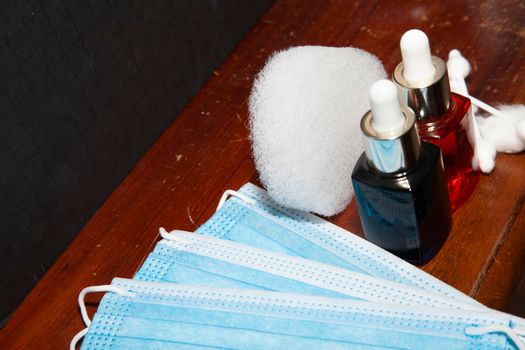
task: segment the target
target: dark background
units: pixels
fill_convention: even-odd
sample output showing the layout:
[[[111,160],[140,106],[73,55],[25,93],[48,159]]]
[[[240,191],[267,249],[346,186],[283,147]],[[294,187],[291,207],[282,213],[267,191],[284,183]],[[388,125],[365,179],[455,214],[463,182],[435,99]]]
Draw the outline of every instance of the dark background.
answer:
[[[127,174],[213,71],[268,6],[271,0],[188,0],[184,1],[84,0],[0,1],[0,326],[68,245],[75,235]]]

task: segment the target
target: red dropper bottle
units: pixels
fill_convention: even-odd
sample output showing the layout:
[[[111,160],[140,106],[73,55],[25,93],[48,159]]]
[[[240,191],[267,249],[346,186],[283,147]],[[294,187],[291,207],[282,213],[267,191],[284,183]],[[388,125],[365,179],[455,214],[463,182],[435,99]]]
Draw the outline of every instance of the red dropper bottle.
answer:
[[[406,32],[401,38],[400,45],[403,60],[396,68],[393,74],[393,81],[397,84],[401,102],[409,106],[416,113],[418,130],[422,140],[432,143],[440,147],[442,152],[452,211],[460,207],[471,195],[479,179],[479,172],[472,170],[473,149],[468,140],[466,130],[467,112],[470,107],[470,99],[451,92],[445,61],[431,54],[428,38],[425,33],[419,30],[414,29]]]

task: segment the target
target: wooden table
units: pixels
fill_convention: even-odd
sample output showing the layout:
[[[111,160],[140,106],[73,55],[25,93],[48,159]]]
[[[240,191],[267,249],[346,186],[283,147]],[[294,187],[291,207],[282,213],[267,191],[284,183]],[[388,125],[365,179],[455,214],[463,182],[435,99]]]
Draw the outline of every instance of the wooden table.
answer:
[[[25,300],[0,334],[0,347],[6,349],[64,349],[74,334],[83,327],[76,303],[78,293],[84,286],[109,283],[114,276],[132,277],[157,240],[159,226],[193,230],[209,218],[224,190],[239,187],[247,181],[256,181],[247,130],[247,101],[253,78],[273,51],[295,45],[356,46],[376,54],[390,72],[400,60],[398,41],[404,31],[416,27],[427,31],[435,54],[444,58],[450,49],[459,48],[474,65],[468,84],[472,94],[488,102],[525,103],[525,22],[525,3],[521,1],[415,1],[298,1],[278,1],[258,22],[145,156],[105,203]],[[489,176],[482,176],[474,195],[455,215],[453,230],[443,249],[423,269],[491,307],[504,309],[515,284],[523,276],[525,257],[525,184],[525,157],[521,155],[498,155],[496,170]],[[361,230],[355,202],[344,213],[332,219],[337,224],[359,234]],[[89,300],[94,303],[99,297],[90,295]]]

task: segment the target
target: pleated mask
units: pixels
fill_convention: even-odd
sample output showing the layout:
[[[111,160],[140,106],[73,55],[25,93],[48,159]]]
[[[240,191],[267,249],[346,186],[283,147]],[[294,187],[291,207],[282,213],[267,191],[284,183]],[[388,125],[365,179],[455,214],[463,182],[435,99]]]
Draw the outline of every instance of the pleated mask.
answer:
[[[263,189],[248,183],[237,192],[229,190],[225,192],[214,215],[196,231],[201,234],[242,243],[268,250],[314,260],[357,272],[393,281],[471,303],[478,303],[471,298],[436,278],[375,245],[323,219],[311,214],[286,208],[274,203]],[[233,196],[226,201],[228,195]]]
[[[410,306],[402,306],[336,298],[331,298],[253,290],[229,289],[138,281],[115,278],[111,285],[84,288],[79,297],[81,313],[87,327],[71,341],[71,350],[83,335],[82,349],[200,349],[204,348],[241,349],[436,349],[514,349],[523,347],[521,336],[525,330],[511,328],[508,317],[504,314]],[[93,321],[89,320],[83,301],[86,293],[108,291],[102,299]]]
[[[161,229],[162,240],[155,247],[135,276],[137,280],[202,285],[217,287],[256,289],[334,297],[348,298],[401,305],[422,305],[445,308],[461,309],[487,309],[479,304],[462,301],[376,277],[314,261],[265,250],[240,243],[183,231],[173,231],[169,233]]]

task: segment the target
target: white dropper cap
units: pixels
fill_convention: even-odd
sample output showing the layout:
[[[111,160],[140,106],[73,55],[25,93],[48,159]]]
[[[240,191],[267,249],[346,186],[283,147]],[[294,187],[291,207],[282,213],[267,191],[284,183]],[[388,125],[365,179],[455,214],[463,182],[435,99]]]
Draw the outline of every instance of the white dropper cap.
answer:
[[[423,31],[417,29],[413,29],[404,33],[400,41],[400,45],[403,64],[403,77],[409,82],[421,81],[429,78],[434,75],[436,69],[433,63],[428,38]]]
[[[405,118],[401,110],[398,95],[398,91],[396,85],[389,80],[383,79],[375,82],[371,87],[369,91],[369,97],[371,105],[372,117],[372,126],[377,132],[382,133],[395,131],[402,127],[405,121]]]

